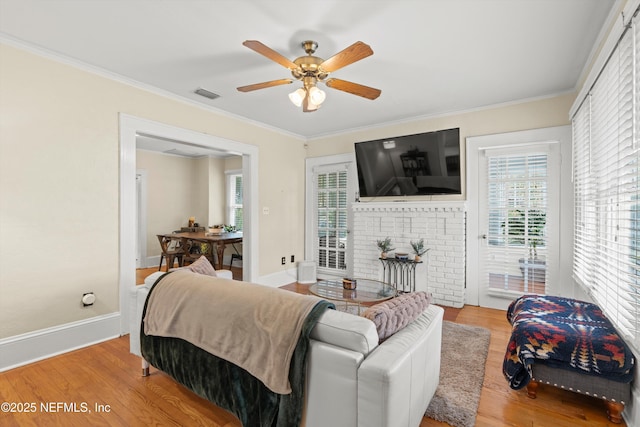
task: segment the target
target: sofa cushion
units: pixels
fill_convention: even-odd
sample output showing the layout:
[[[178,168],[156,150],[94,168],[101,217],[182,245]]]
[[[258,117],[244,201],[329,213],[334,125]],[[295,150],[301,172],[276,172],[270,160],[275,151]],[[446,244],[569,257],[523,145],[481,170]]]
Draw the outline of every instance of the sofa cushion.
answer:
[[[431,296],[425,292],[420,291],[411,293],[403,294],[397,297],[370,307],[361,315],[374,322],[381,343],[385,340],[415,320],[430,304]]]

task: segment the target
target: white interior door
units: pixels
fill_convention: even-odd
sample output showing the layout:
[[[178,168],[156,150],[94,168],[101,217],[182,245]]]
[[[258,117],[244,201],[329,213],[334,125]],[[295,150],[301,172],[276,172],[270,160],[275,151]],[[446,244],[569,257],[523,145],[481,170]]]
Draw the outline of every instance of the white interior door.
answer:
[[[478,305],[491,308],[506,309],[509,303],[519,296],[528,293],[548,294],[548,287],[558,278],[559,250],[560,139],[540,135],[539,130],[472,138],[468,139],[467,147],[470,165],[468,186],[469,198],[468,260],[467,285],[475,289],[469,294],[476,296]]]

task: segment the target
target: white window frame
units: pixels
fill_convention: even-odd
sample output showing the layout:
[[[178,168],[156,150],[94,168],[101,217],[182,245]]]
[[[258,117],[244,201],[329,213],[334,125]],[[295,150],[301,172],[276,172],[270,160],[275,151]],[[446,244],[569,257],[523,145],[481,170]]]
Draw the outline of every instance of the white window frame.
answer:
[[[235,203],[235,178],[239,175],[242,179],[242,170],[238,169],[232,170],[225,171],[226,179],[225,187],[226,189],[226,224],[231,225],[235,225],[235,210],[238,206],[244,209],[244,199],[242,204],[239,205]],[[244,197],[244,191],[243,193],[243,199]],[[244,188],[244,181],[243,186]]]
[[[479,279],[484,265],[479,256],[482,246],[486,244],[482,237],[487,231],[480,221],[481,198],[483,181],[479,178],[485,175],[481,165],[486,164],[484,158],[487,150],[499,150],[524,149],[546,143],[550,146],[557,146],[558,153],[549,159],[553,164],[548,167],[549,180],[556,187],[558,194],[548,196],[548,216],[553,212],[557,212],[557,220],[547,216],[547,235],[558,239],[558,244],[549,246],[547,256],[549,260],[547,264],[547,292],[552,295],[575,296],[577,286],[571,286],[571,254],[570,247],[573,237],[571,224],[573,207],[572,198],[564,196],[571,193],[570,167],[563,165],[563,159],[571,159],[571,126],[561,126],[470,137],[466,137],[467,193],[466,272],[466,288],[465,303],[473,305],[478,305],[501,309],[506,309],[513,296],[494,296],[495,290],[490,296]],[[579,290],[580,296],[584,297],[584,293]]]
[[[521,201],[527,206],[522,220],[529,221],[529,213],[535,210],[543,209],[546,217],[542,235],[534,238],[540,241],[541,245],[536,250],[540,251],[540,260],[546,261],[543,273],[545,277],[544,283],[545,289],[544,293],[547,293],[546,286],[549,280],[546,273],[547,266],[555,267],[557,255],[551,258],[551,254],[555,255],[558,251],[551,249],[558,246],[557,233],[550,233],[549,230],[557,230],[556,222],[557,198],[553,190],[559,179],[553,167],[555,163],[550,145],[556,142],[541,142],[535,149],[528,146],[508,149],[499,148],[485,151],[486,158],[502,158],[508,161],[517,158],[521,158],[526,162],[538,157],[544,157],[545,176],[529,175],[529,168],[524,169],[528,174],[518,179],[512,177],[494,180],[495,183],[501,182],[508,186],[514,183],[520,183],[525,185],[524,192],[531,196],[528,191],[530,185],[541,182],[544,186],[543,196],[544,200],[543,206],[535,206],[535,197]],[[528,260],[535,255],[533,246],[529,246],[530,238],[527,232],[531,227],[531,223],[529,228],[523,230],[522,243],[512,243],[513,238],[498,232],[494,235],[487,225],[487,254],[494,252],[493,255],[484,260],[483,264],[487,267],[491,265],[498,270],[500,275],[507,275],[507,265],[516,264],[519,257]],[[508,298],[513,298],[513,293],[522,294],[532,292],[528,288],[532,274],[529,270],[529,266],[525,264],[524,284],[525,288],[524,292],[516,291],[506,285],[502,288],[489,287],[487,292],[499,295],[506,293]],[[509,224],[507,212],[512,209],[523,207],[513,205],[506,200],[502,200],[505,204],[505,216],[502,220],[502,225],[507,228]],[[483,191],[489,201],[488,188]],[[505,246],[498,242],[502,239],[506,239]],[[549,239],[554,242],[553,246],[547,244]],[[489,176],[486,183],[492,182]],[[490,165],[486,166],[488,174]]]
[[[611,49],[603,52],[604,62],[600,57],[598,63],[602,65],[592,70],[593,78],[589,79],[571,111],[573,126],[573,168],[575,208],[574,278],[600,307],[627,342],[636,352],[640,350],[640,284],[638,280],[637,246],[638,226],[635,201],[640,202],[639,154],[640,90],[640,24],[638,16],[631,19],[638,6],[637,0],[631,13],[627,12],[624,24],[629,26],[628,31],[614,31],[612,37],[618,38]],[[636,262],[631,261],[635,252]]]

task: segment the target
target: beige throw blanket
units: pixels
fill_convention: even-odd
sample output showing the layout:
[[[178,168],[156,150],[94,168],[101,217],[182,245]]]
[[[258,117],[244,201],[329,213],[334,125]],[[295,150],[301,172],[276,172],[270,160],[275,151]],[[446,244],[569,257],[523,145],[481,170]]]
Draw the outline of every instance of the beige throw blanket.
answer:
[[[288,379],[290,363],[304,320],[315,305],[319,302],[320,298],[254,284],[202,275],[187,271],[179,270],[165,276],[154,288],[149,297],[144,324],[145,335],[181,338],[218,357],[238,365],[260,380],[274,393],[287,394],[292,391]]]

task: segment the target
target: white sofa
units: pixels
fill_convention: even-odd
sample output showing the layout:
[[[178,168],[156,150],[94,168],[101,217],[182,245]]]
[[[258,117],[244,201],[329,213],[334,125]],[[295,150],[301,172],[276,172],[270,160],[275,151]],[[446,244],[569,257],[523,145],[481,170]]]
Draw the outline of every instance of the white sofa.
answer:
[[[377,427],[418,427],[439,382],[443,309],[431,304],[416,320],[379,345],[375,325],[369,319],[333,310],[327,310],[321,317],[311,333],[311,340],[307,364],[305,407],[302,425],[308,427]],[[154,273],[141,285],[131,291],[130,352],[141,356],[139,339],[142,312],[149,289],[162,273]]]

